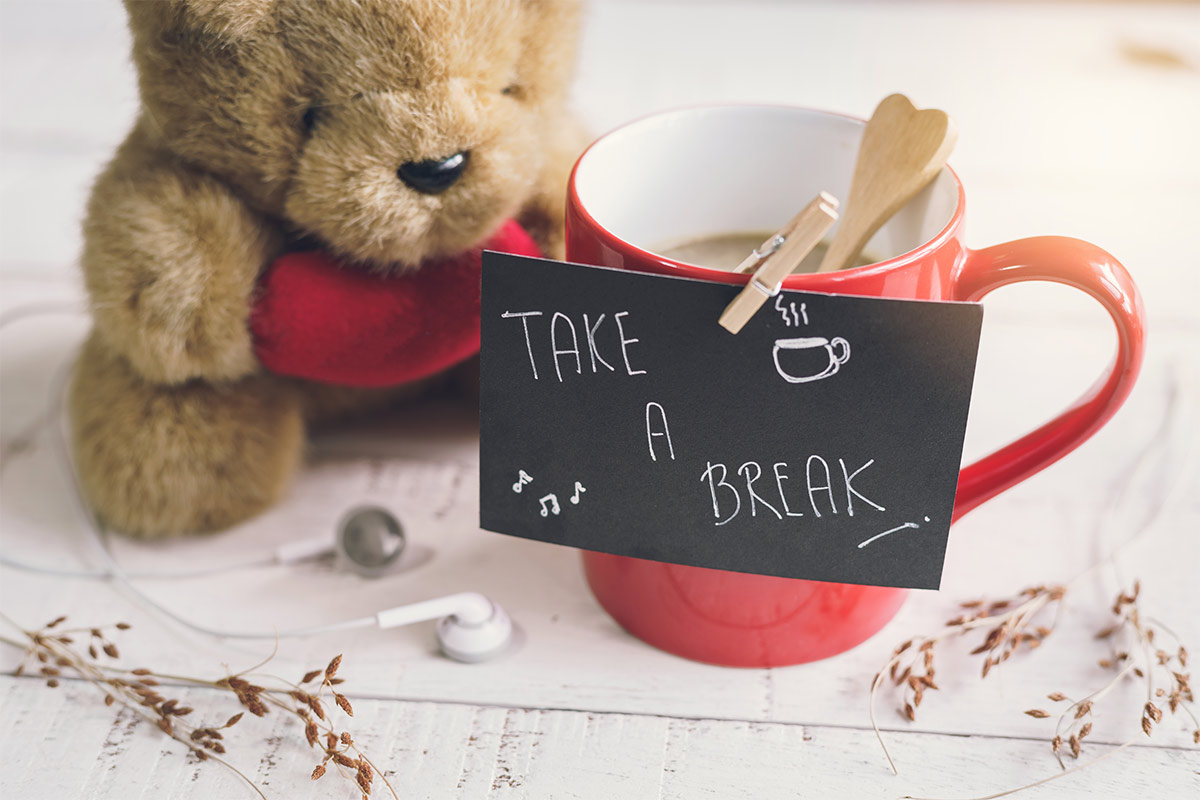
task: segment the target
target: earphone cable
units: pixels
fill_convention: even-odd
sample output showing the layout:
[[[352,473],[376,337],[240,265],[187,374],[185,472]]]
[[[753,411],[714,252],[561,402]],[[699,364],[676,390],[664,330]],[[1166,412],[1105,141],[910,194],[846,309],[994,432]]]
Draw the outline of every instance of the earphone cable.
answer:
[[[371,615],[337,622],[268,632],[234,631],[214,628],[194,622],[160,603],[133,582],[136,573],[126,572],[113,555],[107,541],[108,530],[86,501],[75,462],[70,453],[66,400],[71,360],[54,374],[45,413],[28,429],[32,438],[43,426],[49,428],[52,448],[66,473],[74,509],[83,525],[88,542],[99,558],[103,570],[67,570],[30,564],[0,554],[0,564],[39,573],[59,576],[113,579],[141,604],[184,627],[216,638],[250,640],[277,640],[367,628],[390,628],[438,618],[438,636],[447,655],[461,661],[478,661],[494,657],[511,642],[512,625],[506,614],[486,597],[474,592],[462,592],[383,610]],[[272,558],[232,565],[174,573],[174,577],[197,577],[241,568],[294,562],[310,556],[312,548],[305,546],[289,554],[281,547]],[[78,305],[54,304],[31,304],[0,316],[0,330],[13,322],[30,317],[64,312],[79,313]],[[173,573],[159,572],[150,577],[171,577]]]
[[[377,624],[376,616],[362,617],[333,623],[267,632],[232,631],[213,628],[194,622],[158,602],[135,584],[113,556],[105,539],[107,530],[85,501],[75,465],[69,451],[67,425],[65,410],[66,373],[64,370],[56,380],[57,385],[53,388],[52,437],[60,462],[65,466],[75,509],[85,528],[86,537],[106,569],[107,573],[145,605],[177,623],[197,632],[221,638],[251,640],[268,640],[278,638],[298,638],[325,633],[371,627]]]

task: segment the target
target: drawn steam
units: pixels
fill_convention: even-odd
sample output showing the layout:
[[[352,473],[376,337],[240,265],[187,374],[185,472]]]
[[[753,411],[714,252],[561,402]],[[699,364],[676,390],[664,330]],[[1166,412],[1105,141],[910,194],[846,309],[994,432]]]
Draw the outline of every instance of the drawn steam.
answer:
[[[781,304],[785,298],[781,295],[777,295],[774,306],[776,310],[780,313],[785,324],[790,327],[794,325],[799,326],[803,317],[803,324],[808,325],[808,320],[805,303],[801,303],[798,312],[795,301],[789,301],[788,308],[784,308]]]

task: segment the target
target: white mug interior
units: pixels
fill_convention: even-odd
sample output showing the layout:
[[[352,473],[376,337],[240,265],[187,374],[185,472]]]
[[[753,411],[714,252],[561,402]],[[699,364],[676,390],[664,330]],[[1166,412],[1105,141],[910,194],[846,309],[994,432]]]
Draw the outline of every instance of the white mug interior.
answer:
[[[778,230],[820,191],[828,191],[840,200],[844,211],[864,122],[840,115],[788,106],[729,105],[687,108],[661,113],[635,121],[602,137],[582,156],[576,169],[574,188],[581,204],[597,223],[622,241],[655,254],[678,244],[719,234]],[[878,262],[913,251],[939,234],[953,218],[959,199],[958,184],[950,169],[943,169],[934,181],[910,201],[871,238],[863,253]]]

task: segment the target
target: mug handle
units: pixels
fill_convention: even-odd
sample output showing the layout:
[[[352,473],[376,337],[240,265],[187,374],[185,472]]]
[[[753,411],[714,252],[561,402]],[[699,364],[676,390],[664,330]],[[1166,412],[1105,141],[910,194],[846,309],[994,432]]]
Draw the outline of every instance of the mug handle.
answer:
[[[961,470],[953,518],[957,518],[1061,458],[1088,439],[1109,420],[1128,397],[1141,367],[1145,341],[1144,314],[1141,296],[1129,273],[1113,256],[1088,242],[1066,237],[1046,236],[1023,239],[967,252],[967,257],[952,279],[954,299],[975,302],[998,287],[1020,281],[1053,281],[1078,288],[1102,303],[1116,326],[1118,342],[1115,357],[1105,374],[1068,409],[1041,427]]]

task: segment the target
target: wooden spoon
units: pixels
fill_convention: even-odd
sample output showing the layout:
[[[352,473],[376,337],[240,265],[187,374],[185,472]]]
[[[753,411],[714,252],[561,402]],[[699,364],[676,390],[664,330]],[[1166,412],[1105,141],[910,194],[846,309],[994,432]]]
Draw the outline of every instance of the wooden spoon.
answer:
[[[817,272],[836,271],[852,264],[873,234],[907,202],[934,179],[943,167],[957,139],[957,127],[945,112],[935,109],[917,110],[903,94],[892,94],[880,102],[865,128],[858,153],[850,191],[839,226]]]

